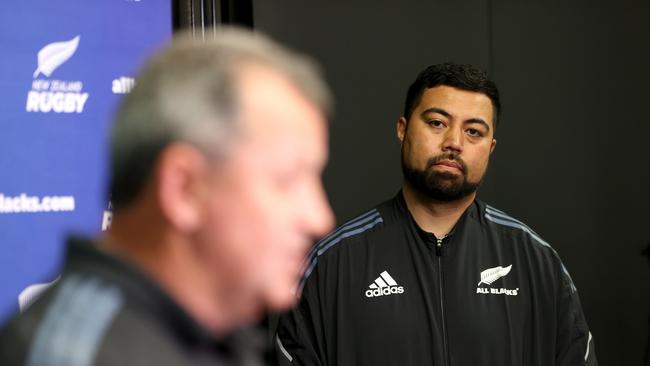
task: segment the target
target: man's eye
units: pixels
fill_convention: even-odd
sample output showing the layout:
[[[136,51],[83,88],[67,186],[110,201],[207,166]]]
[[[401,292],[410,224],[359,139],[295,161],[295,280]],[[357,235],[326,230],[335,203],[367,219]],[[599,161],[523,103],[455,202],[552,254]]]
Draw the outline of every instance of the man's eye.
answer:
[[[481,137],[483,136],[482,132],[476,129],[472,128],[468,129],[466,131],[469,136],[476,137]]]
[[[428,124],[434,127],[443,127],[444,125],[444,123],[442,121],[438,120],[432,120],[427,122]]]

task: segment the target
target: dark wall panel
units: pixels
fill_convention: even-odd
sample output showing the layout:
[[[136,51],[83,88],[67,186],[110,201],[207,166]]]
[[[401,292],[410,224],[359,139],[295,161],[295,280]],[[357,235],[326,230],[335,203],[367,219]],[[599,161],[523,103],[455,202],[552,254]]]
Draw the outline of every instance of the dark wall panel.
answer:
[[[596,342],[600,363],[604,365],[641,365],[647,337],[647,322],[650,305],[650,268],[640,252],[650,239],[650,150],[650,104],[648,98],[650,51],[646,45],[650,44],[650,5],[646,2],[541,2],[495,1],[492,11],[493,18],[494,72],[503,94],[505,111],[499,144],[499,154],[493,165],[492,176],[498,187],[491,200],[522,217],[557,249],[574,278]]]

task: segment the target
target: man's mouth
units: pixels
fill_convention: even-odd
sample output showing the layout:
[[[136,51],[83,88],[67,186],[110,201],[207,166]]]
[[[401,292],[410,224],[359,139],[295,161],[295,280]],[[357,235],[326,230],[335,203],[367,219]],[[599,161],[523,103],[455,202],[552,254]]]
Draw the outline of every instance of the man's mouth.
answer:
[[[441,161],[436,163],[435,165],[438,166],[446,166],[444,167],[454,168],[460,171],[462,171],[462,166],[454,161],[448,160],[443,160]]]

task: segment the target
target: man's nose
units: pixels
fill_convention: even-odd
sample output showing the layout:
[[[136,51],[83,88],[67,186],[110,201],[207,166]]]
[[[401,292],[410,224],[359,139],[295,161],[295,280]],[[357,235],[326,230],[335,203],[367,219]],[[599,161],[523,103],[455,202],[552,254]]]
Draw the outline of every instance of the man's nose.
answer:
[[[444,152],[451,152],[458,153],[462,152],[462,132],[458,129],[454,128],[450,128],[445,134],[443,142],[441,147]]]
[[[304,212],[305,225],[311,235],[316,238],[320,238],[322,237],[332,230],[335,221],[334,216],[324,189],[320,183],[319,187],[314,190],[311,199],[307,200],[309,203]]]

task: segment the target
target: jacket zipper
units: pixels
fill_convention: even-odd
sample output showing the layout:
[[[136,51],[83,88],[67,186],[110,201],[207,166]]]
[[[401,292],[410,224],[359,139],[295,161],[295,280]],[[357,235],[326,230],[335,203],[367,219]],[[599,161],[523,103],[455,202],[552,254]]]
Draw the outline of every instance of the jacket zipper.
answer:
[[[442,333],[443,339],[443,357],[445,365],[448,366],[450,365],[448,355],[448,343],[447,338],[446,319],[444,303],[443,277],[442,256],[442,249],[443,241],[447,236],[446,234],[444,237],[436,239],[436,254],[438,261],[439,287],[441,314]]]

